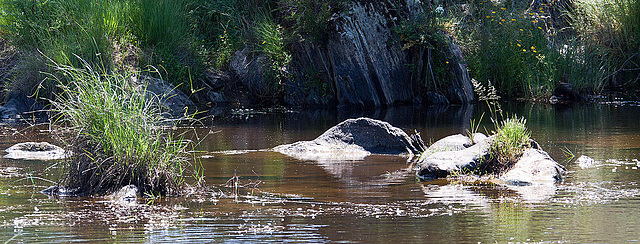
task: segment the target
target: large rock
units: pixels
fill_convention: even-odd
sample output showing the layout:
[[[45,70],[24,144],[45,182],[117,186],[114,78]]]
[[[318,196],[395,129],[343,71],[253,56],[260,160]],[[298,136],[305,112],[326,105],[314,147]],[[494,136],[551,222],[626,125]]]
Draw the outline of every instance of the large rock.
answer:
[[[6,158],[15,159],[36,160],[56,160],[63,159],[69,156],[64,149],[46,142],[27,142],[14,145],[5,150],[8,154],[3,157]]]
[[[489,160],[489,149],[494,137],[486,137],[481,134],[477,134],[474,138],[475,144],[471,145],[469,138],[462,135],[453,135],[440,140],[435,143],[425,151],[416,164],[415,169],[418,177],[424,180],[430,180],[438,178],[443,178],[454,172],[458,171],[464,174],[474,173],[475,170],[483,167],[483,163]],[[556,162],[545,152],[537,148],[529,148],[523,154],[513,167],[500,175],[498,182],[518,186],[543,185],[552,184],[562,179],[566,171],[563,167]],[[532,145],[537,145],[537,143],[532,143]]]
[[[316,43],[306,40],[293,44],[293,53],[292,72],[296,77],[294,83],[303,88],[311,70],[317,73],[316,79],[327,86],[327,91],[319,92],[314,89],[307,91],[300,89],[288,91],[285,100],[294,105],[318,102],[327,104],[325,97],[337,100],[340,106],[366,107],[379,107],[396,104],[407,104],[413,102],[412,89],[406,55],[400,42],[395,42],[392,30],[396,24],[390,14],[393,10],[381,2],[351,2],[348,10],[334,22],[333,30],[327,38],[326,43]],[[311,100],[305,99],[310,96],[315,98]],[[318,92],[320,96],[313,94]]]
[[[446,177],[454,171],[461,171],[465,172],[473,169],[480,165],[487,156],[492,138],[479,133],[474,134],[474,143],[466,136],[459,134],[443,138],[432,145],[422,154],[415,167],[418,177],[424,180],[428,180]]]
[[[336,85],[336,90],[340,105],[367,105],[378,106],[402,103],[411,103],[412,97],[405,54],[400,44],[390,44],[392,36],[391,30],[393,23],[388,20],[385,15],[386,9],[380,5],[372,4],[362,5],[358,3],[352,6],[350,14],[344,18],[344,22],[338,27],[338,35],[328,41],[328,56],[333,66],[333,79]]]
[[[412,155],[419,152],[420,145],[405,132],[385,122],[368,118],[360,118],[356,119],[348,119],[331,128],[317,138],[311,141],[302,141],[291,144],[276,146],[273,150],[301,160],[318,160],[330,158],[345,160],[359,160],[371,154],[408,154]]]
[[[268,94],[272,89],[269,79],[265,76],[267,75],[266,70],[270,68],[268,65],[268,61],[266,57],[262,55],[258,55],[250,52],[250,49],[246,47],[242,50],[235,52],[232,57],[229,66],[230,69],[238,79],[239,82],[246,87],[256,96],[265,96],[273,94]]]
[[[465,62],[460,48],[453,40],[449,40],[448,43],[450,52],[454,57],[457,61],[451,63],[451,69],[454,74],[455,79],[452,80],[452,85],[449,90],[450,95],[449,96],[452,103],[456,103],[461,104],[470,103],[475,101],[475,94],[473,86],[467,69],[466,62]]]
[[[500,176],[499,180],[511,185],[549,185],[561,180],[566,172],[564,168],[555,161],[544,151],[537,149],[530,148],[525,151],[521,157],[509,171]]]

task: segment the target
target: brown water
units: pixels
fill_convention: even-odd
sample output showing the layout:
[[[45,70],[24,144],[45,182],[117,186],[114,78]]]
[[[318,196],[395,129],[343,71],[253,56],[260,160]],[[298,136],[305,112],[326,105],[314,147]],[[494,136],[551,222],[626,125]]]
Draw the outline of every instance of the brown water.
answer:
[[[407,131],[419,130],[426,142],[468,129],[470,119],[478,119],[484,110],[471,107],[450,107],[446,109],[399,108],[373,111],[286,111],[263,113],[252,111],[216,119],[195,130],[200,137],[207,136],[202,143],[202,160],[210,190],[202,195],[176,199],[162,199],[151,204],[124,206],[99,198],[52,199],[38,192],[52,184],[31,176],[53,179],[58,168],[50,163],[0,159],[0,242],[18,243],[117,242],[190,243],[211,242],[255,242],[456,243],[526,243],[530,242],[613,243],[637,242],[640,238],[640,215],[634,213],[640,206],[640,194],[638,162],[640,151],[640,124],[637,117],[640,108],[634,106],[594,105],[566,108],[514,105],[504,109],[526,117],[536,140],[557,160],[571,171],[567,179],[555,189],[518,189],[487,185],[474,186],[444,181],[420,182],[408,171],[406,158],[386,156],[371,156],[362,161],[302,162],[264,149],[300,140],[310,140],[344,119],[365,116],[381,119]],[[0,150],[18,142],[50,139],[43,127],[23,130],[1,127],[0,132]],[[576,155],[586,154],[604,163],[597,167],[583,169],[567,159],[562,149],[568,149]],[[238,191],[224,185],[234,175],[241,177]],[[481,126],[491,129],[491,124],[486,121]]]

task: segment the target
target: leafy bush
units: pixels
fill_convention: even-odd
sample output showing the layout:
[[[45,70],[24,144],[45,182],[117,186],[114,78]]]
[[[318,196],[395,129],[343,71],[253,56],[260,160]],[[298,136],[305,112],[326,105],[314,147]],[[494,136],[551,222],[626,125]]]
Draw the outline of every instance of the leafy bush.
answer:
[[[559,55],[551,46],[548,39],[554,32],[545,21],[548,17],[548,9],[544,7],[537,9],[527,9],[517,3],[507,2],[497,4],[489,1],[475,0],[473,13],[469,18],[471,29],[469,39],[474,41],[468,47],[470,53],[467,59],[473,76],[480,81],[485,82],[491,81],[496,87],[503,97],[513,98],[522,96],[533,98],[549,96],[555,87],[555,83],[557,79],[556,62]]]

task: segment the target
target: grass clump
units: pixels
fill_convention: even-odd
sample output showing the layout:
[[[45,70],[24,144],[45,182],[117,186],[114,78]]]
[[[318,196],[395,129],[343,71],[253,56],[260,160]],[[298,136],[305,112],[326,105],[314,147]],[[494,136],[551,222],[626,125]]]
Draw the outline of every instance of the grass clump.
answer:
[[[53,125],[63,127],[61,137],[69,146],[73,156],[66,161],[65,170],[66,174],[61,184],[79,195],[105,194],[116,190],[123,186],[131,184],[136,185],[141,191],[155,195],[171,195],[181,193],[182,187],[186,186],[185,179],[187,174],[198,172],[189,162],[187,150],[189,143],[181,138],[176,139],[162,127],[165,123],[160,115],[159,99],[145,92],[143,86],[132,83],[137,73],[121,74],[94,70],[87,63],[84,69],[73,68],[69,66],[59,66],[55,68],[64,75],[68,83],[59,82],[62,91],[52,103],[54,111],[58,113]]]
[[[569,12],[572,22],[572,27],[577,34],[576,43],[581,49],[579,54],[582,59],[591,63],[596,71],[597,82],[602,86],[619,87],[638,87],[640,80],[640,0],[603,0],[593,1],[577,0],[575,4],[575,11]]]
[[[522,155],[525,149],[531,147],[531,133],[526,126],[526,118],[511,117],[497,123],[496,122],[497,128],[493,140],[489,149],[490,162],[486,170],[490,172],[494,172],[498,173],[505,172],[513,166]]]

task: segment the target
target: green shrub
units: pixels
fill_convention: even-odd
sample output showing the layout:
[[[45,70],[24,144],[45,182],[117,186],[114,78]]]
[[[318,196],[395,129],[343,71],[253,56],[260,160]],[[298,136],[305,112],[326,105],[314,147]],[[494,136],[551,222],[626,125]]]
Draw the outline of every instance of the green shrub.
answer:
[[[497,88],[501,96],[509,98],[524,97],[533,98],[549,96],[555,87],[557,79],[557,72],[556,61],[559,55],[549,43],[548,38],[553,35],[553,31],[545,21],[548,17],[548,9],[544,8],[527,10],[525,7],[512,2],[506,2],[498,4],[489,1],[477,0],[473,2],[473,13],[469,18],[471,29],[467,38],[474,41],[468,47],[469,51],[468,60],[472,76],[482,82],[491,81]]]
[[[189,143],[181,139],[174,139],[170,132],[163,130],[164,122],[160,114],[159,99],[146,92],[137,84],[132,84],[132,79],[136,74],[119,74],[94,70],[86,63],[84,70],[60,65],[56,69],[65,76],[65,82],[57,81],[62,91],[52,103],[53,109],[57,114],[54,120],[54,125],[61,128],[62,138],[69,146],[73,156],[66,161],[64,185],[82,195],[105,194],[116,190],[123,186],[130,184],[135,185],[145,192],[155,195],[179,194],[181,189],[185,184],[185,176],[193,166],[187,160]]]
[[[346,4],[344,1],[330,0],[326,1],[308,0],[280,0],[278,3],[280,11],[284,19],[288,21],[288,27],[291,35],[301,35],[313,42],[324,44],[327,40],[328,34],[331,32],[332,26],[331,20],[338,14],[339,14],[346,9]]]

